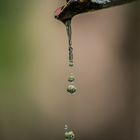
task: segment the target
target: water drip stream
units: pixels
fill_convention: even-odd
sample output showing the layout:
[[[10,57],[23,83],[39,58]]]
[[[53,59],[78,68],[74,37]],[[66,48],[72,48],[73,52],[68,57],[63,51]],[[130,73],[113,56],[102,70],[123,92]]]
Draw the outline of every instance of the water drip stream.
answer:
[[[68,38],[68,42],[69,46],[68,47],[69,61],[69,67],[73,67],[74,65],[73,58],[73,54],[72,39],[72,34],[71,23],[71,19],[70,19],[66,21],[65,20],[65,24]],[[70,83],[67,88],[67,92],[71,94],[75,94],[76,90],[76,88],[74,84],[75,78],[75,77],[72,72],[68,78],[68,82]]]

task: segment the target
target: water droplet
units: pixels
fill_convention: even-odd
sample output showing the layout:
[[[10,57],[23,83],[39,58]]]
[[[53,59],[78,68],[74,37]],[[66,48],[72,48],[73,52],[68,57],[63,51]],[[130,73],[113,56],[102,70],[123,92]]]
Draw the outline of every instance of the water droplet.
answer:
[[[68,77],[68,81],[70,82],[74,82],[75,81],[75,77],[72,75]]]
[[[64,130],[66,131],[68,128],[69,127],[65,124]]]
[[[69,62],[69,66],[72,67],[74,66],[73,62]]]
[[[67,89],[68,92],[72,94],[74,94],[76,91],[76,87],[73,85],[69,85]]]
[[[65,132],[65,139],[68,140],[73,140],[75,136],[74,132],[72,131],[68,131],[70,132]]]

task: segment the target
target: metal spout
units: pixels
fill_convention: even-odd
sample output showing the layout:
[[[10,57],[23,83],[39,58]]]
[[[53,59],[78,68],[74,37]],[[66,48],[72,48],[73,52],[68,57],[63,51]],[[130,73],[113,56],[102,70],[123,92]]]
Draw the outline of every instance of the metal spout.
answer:
[[[55,18],[59,20],[64,23],[66,23],[64,22],[79,14],[92,11],[100,10],[102,9],[111,7],[124,4],[134,1],[136,0],[67,0],[67,1],[66,5],[63,6],[58,8],[57,10],[56,8],[55,14]]]

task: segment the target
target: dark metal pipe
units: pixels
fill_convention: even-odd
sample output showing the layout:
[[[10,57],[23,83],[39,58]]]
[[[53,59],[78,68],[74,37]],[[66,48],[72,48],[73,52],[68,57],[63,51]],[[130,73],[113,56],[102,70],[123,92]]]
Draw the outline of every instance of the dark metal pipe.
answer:
[[[136,0],[67,0],[67,4],[59,8],[55,11],[55,18],[63,22],[64,23],[68,20],[75,16],[75,15],[86,12],[94,11],[102,9],[111,7],[115,6],[120,5],[134,1]]]

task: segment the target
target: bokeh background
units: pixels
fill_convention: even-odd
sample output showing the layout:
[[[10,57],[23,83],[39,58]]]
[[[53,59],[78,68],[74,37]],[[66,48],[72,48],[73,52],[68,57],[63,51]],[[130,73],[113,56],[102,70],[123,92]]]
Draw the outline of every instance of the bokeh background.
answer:
[[[68,66],[68,42],[64,25],[55,19],[53,14],[55,9],[65,2],[64,0],[33,0],[24,1],[14,0],[10,1],[0,1],[0,140],[64,140],[64,125],[67,124],[71,130],[75,132],[76,136],[76,140],[140,140],[140,134],[140,70],[140,1],[137,2],[103,10],[91,13],[86,13],[75,17],[72,21],[72,39],[74,51],[74,61],[76,67],[72,70],[76,77],[77,94],[71,96],[65,92],[68,84],[67,79],[71,71]]]

